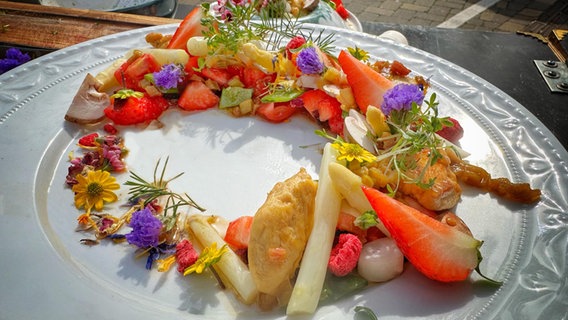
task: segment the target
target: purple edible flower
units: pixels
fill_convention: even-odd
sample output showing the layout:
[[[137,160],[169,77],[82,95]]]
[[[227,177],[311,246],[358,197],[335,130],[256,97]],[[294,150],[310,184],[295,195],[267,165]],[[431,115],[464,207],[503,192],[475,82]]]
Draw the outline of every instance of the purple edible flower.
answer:
[[[297,66],[302,73],[307,74],[320,74],[324,69],[324,65],[319,56],[315,48],[313,47],[307,47],[300,51],[296,59]]]
[[[159,238],[162,227],[162,222],[154,215],[149,205],[145,209],[134,212],[132,215],[129,226],[132,227],[132,231],[128,234],[125,235],[127,242],[133,244],[141,248],[156,247],[159,242]]]
[[[30,56],[26,53],[22,53],[19,49],[15,48],[10,48],[6,50],[6,56],[4,59],[0,59],[0,75],[14,68],[31,60]]]
[[[166,90],[177,88],[179,82],[181,82],[181,77],[182,73],[180,67],[173,63],[162,66],[161,70],[153,73],[154,83],[160,88]]]
[[[422,104],[424,98],[424,94],[418,85],[408,84],[400,83],[402,84],[398,84],[386,92],[383,96],[384,100],[381,106],[382,112],[387,116],[394,110],[410,110],[412,107],[412,103],[414,102],[418,105]]]

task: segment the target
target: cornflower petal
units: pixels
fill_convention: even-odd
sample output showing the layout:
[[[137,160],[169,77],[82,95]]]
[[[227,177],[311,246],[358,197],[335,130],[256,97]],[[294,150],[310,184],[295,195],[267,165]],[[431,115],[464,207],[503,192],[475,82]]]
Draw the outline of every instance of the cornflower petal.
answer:
[[[141,248],[156,247],[159,243],[159,238],[162,227],[162,223],[153,213],[149,205],[142,210],[137,211],[132,214],[129,226],[132,227],[132,231],[125,235],[128,242]]]
[[[299,69],[302,73],[307,74],[321,74],[324,70],[324,65],[320,58],[316,48],[312,47],[308,47],[301,50],[296,58],[296,62]]]
[[[384,114],[386,116],[390,115],[391,112],[395,110],[401,111],[406,110],[410,110],[412,107],[412,103],[414,102],[418,105],[422,105],[424,98],[424,94],[418,85],[402,83],[396,85],[385,93],[383,97],[384,98],[383,102],[381,106],[381,110]]]

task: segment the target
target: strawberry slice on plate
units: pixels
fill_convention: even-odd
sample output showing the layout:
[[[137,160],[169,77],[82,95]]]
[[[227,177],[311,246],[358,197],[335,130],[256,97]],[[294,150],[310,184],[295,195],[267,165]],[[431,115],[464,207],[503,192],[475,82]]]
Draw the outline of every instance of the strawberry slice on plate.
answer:
[[[364,114],[366,113],[367,107],[370,105],[380,108],[383,101],[383,95],[394,86],[393,82],[374,70],[363,62],[358,60],[346,51],[342,50],[339,55],[338,60],[343,72],[346,74],[348,82],[353,91],[356,103]]]
[[[188,111],[209,109],[218,105],[220,99],[207,85],[200,81],[191,81],[186,87],[182,93],[178,101],[178,106],[183,109]]]
[[[343,121],[341,105],[339,101],[322,90],[318,89],[315,89],[304,92],[300,97],[306,110],[316,119],[322,122],[327,122],[332,132],[338,134],[343,134]]]
[[[432,218],[411,207],[405,205],[375,189],[363,186],[363,191],[377,215],[390,233],[392,238],[408,260],[413,264],[416,269],[431,279],[443,282],[453,282],[466,280],[474,269],[479,273],[479,264],[481,257],[479,249],[483,242],[469,235]],[[498,282],[485,278],[497,285]]]

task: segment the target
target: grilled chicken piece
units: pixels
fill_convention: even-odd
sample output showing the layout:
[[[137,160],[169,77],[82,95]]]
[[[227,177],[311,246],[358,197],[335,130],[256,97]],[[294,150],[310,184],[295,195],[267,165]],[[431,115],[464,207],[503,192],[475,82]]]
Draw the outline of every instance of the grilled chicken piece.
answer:
[[[287,305],[292,289],[291,280],[294,276],[302,256],[313,225],[313,216],[317,183],[313,181],[308,173],[302,168],[298,173],[285,181],[277,183],[267,197],[266,201],[255,214],[252,224],[248,250],[249,267],[254,281],[259,292],[258,305],[263,310],[269,310],[277,306]]]
[[[412,197],[427,209],[437,211],[449,209],[454,207],[460,199],[461,195],[461,188],[457,180],[456,176],[452,171],[450,167],[450,159],[443,150],[440,150],[442,157],[433,164],[426,168],[422,183],[428,183],[431,179],[435,179],[433,185],[428,188],[409,182],[401,182],[400,189],[401,192]],[[427,166],[429,160],[429,150],[424,150],[414,156],[415,163],[413,169],[409,170],[409,174],[416,176]]]

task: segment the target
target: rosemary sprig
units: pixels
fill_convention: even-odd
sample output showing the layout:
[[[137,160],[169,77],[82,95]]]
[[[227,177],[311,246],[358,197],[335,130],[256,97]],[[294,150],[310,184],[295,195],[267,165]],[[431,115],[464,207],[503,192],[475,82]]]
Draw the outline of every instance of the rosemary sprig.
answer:
[[[163,217],[166,222],[167,230],[169,230],[174,226],[178,216],[178,208],[187,206],[192,207],[202,212],[206,210],[200,206],[186,193],[182,194],[174,193],[168,189],[168,183],[182,176],[184,173],[180,173],[169,179],[164,178],[169,158],[168,156],[165,162],[158,177],[158,172],[160,165],[160,159],[156,164],[153,175],[153,181],[149,182],[132,171],[130,175],[131,180],[126,181],[124,184],[131,187],[128,193],[130,195],[129,200],[131,202],[143,201],[144,207],[160,197],[165,197],[165,203]]]

